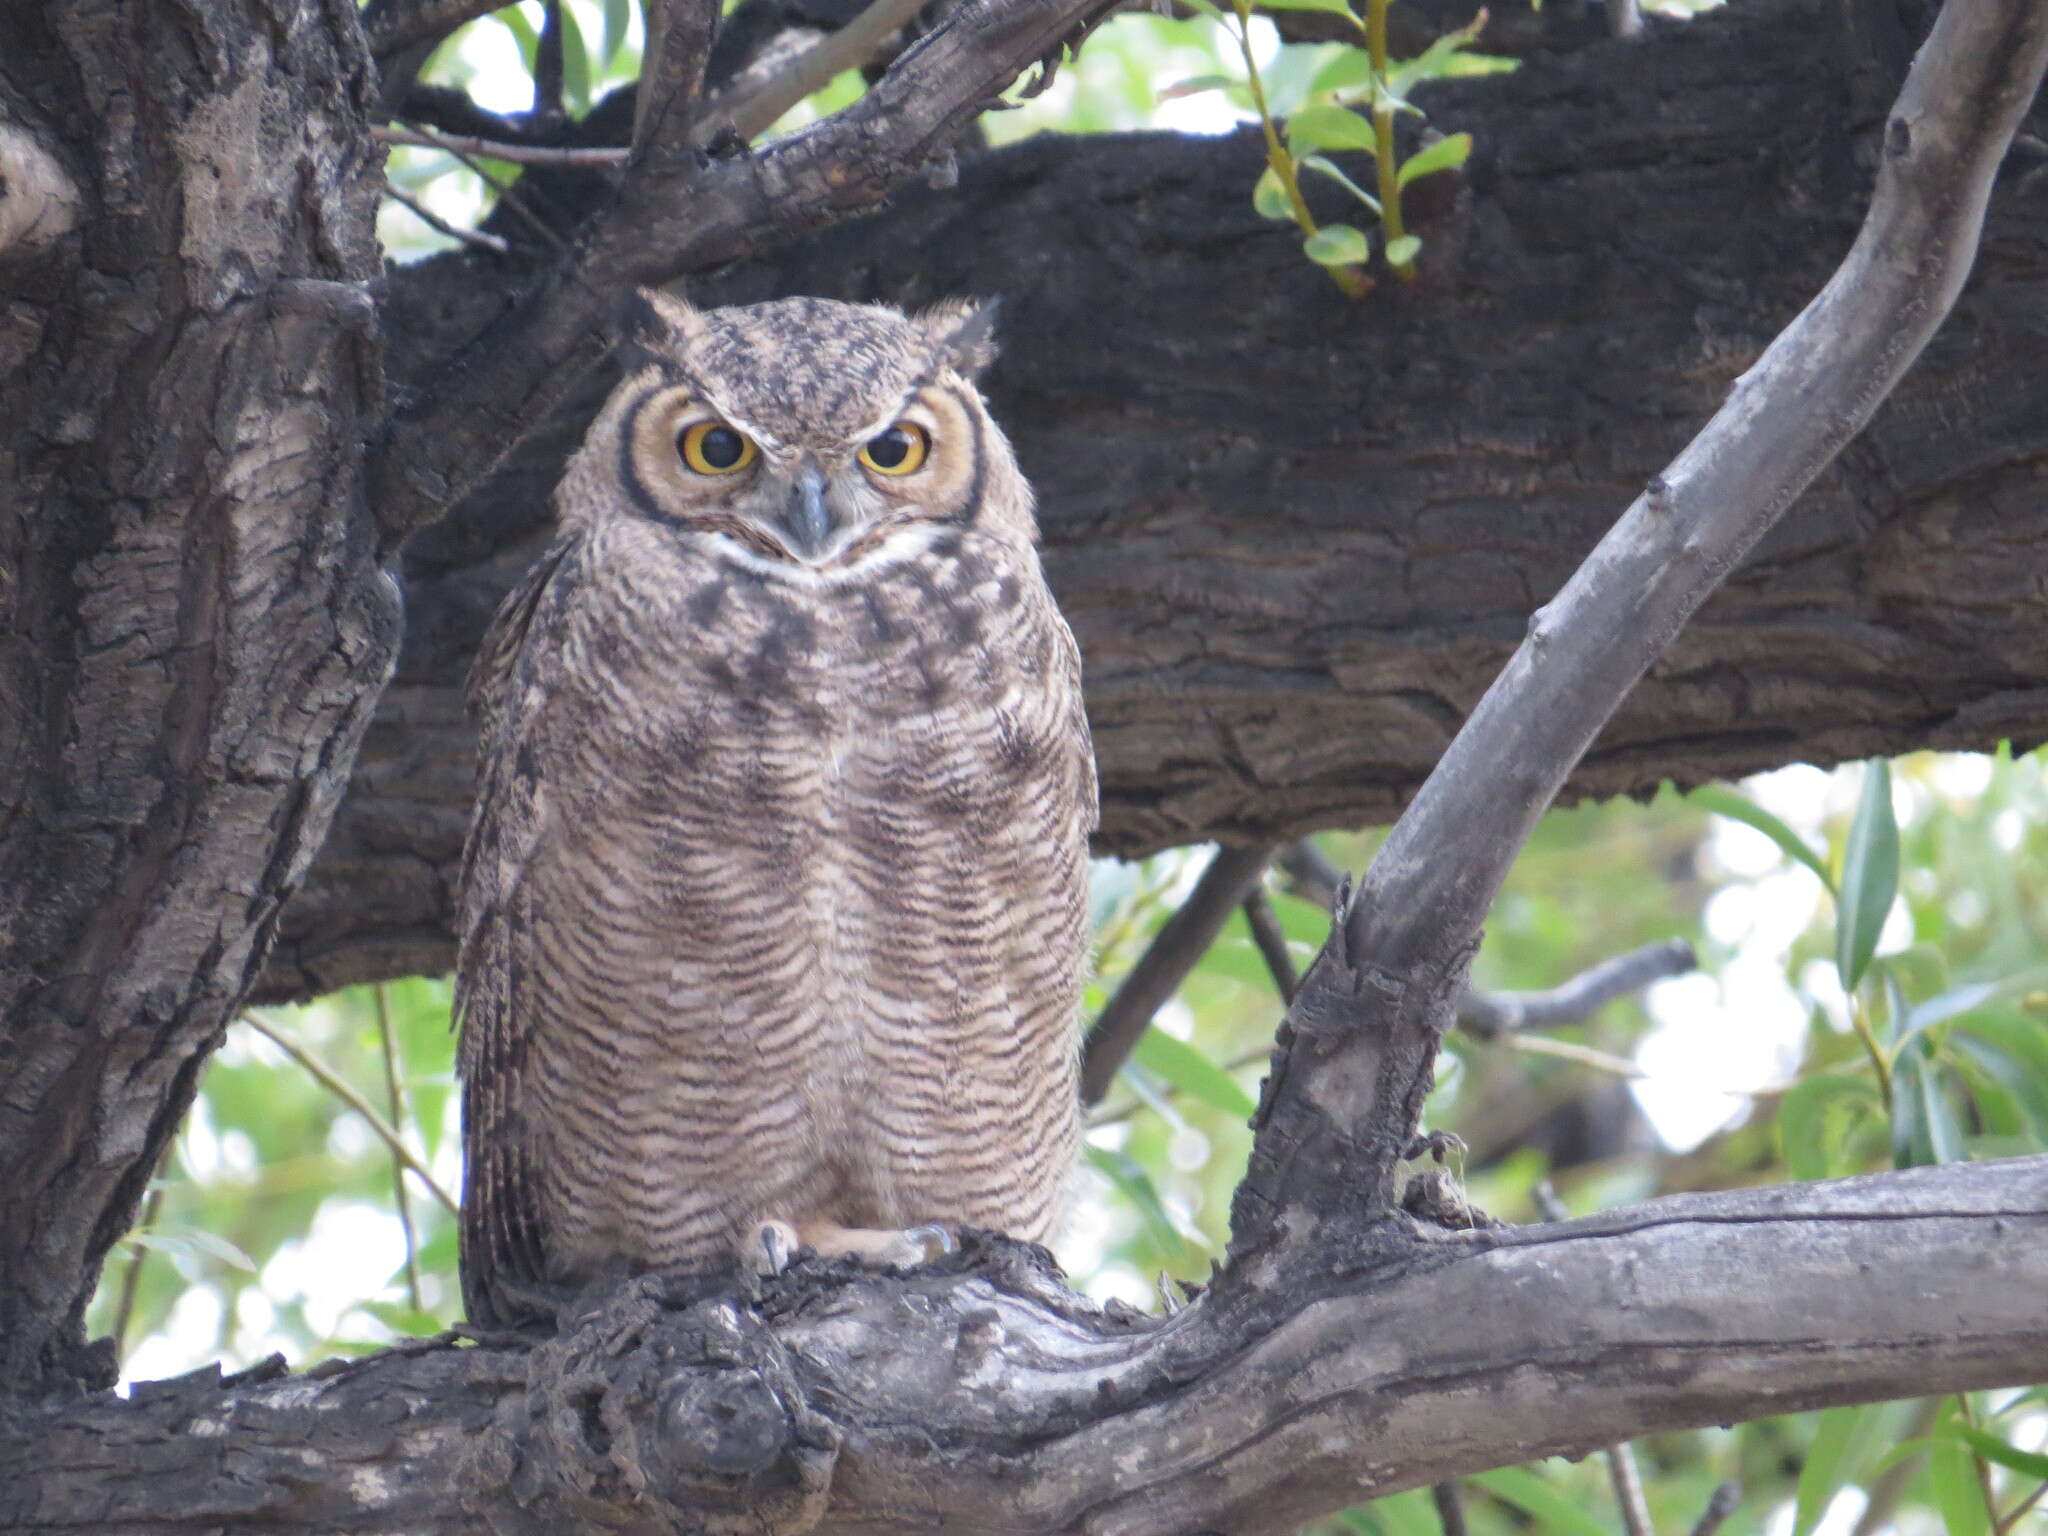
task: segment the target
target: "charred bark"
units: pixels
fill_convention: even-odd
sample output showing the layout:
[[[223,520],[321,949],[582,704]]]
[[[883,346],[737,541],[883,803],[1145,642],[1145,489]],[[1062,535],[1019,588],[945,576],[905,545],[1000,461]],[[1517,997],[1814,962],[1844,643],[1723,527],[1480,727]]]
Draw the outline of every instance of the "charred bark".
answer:
[[[1912,43],[1815,0],[1789,0],[1528,64],[1519,75],[1443,85],[1424,98],[1439,126],[1478,135],[1468,179],[1424,208],[1423,283],[1347,303],[1249,203],[1255,145],[1157,136],[1037,141],[963,162],[957,188],[906,190],[889,210],[692,286],[701,303],[798,292],[916,304],[957,292],[1004,294],[1003,349],[989,388],[1041,497],[1049,572],[1081,639],[1104,790],[1103,851],[1132,853],[1205,837],[1257,845],[1317,827],[1390,820],[1412,794],[1542,603],[1847,250],[1868,189],[1882,114]],[[1895,395],[1637,689],[1568,783],[1567,796],[1634,793],[1779,765],[2048,737],[2048,376],[2037,365],[2048,304],[2048,130],[2040,106],[2005,167],[1978,269],[1954,316]],[[483,491],[413,545],[407,566],[413,629],[341,817],[262,986],[267,997],[305,995],[352,981],[449,968],[452,873],[467,813],[471,745],[460,682],[487,613],[545,537],[546,495],[605,382],[599,377]],[[522,272],[464,253],[394,276],[401,377],[414,377],[501,311]]]

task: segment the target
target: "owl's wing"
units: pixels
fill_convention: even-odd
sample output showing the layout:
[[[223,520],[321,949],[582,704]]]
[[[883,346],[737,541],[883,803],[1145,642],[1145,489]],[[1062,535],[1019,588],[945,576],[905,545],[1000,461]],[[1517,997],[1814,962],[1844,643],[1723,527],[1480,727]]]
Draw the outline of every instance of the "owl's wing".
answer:
[[[502,603],[478,650],[468,691],[480,728],[476,799],[461,870],[458,932],[460,947],[455,997],[466,1168],[461,1217],[461,1270],[468,1317],[478,1324],[508,1323],[530,1311],[502,1292],[506,1282],[544,1282],[548,1272],[539,1219],[538,1154],[522,1103],[533,1020],[517,990],[529,964],[538,895],[527,873],[549,819],[544,746],[546,715],[562,683],[561,636],[581,578],[582,537],[574,534],[553,546]]]

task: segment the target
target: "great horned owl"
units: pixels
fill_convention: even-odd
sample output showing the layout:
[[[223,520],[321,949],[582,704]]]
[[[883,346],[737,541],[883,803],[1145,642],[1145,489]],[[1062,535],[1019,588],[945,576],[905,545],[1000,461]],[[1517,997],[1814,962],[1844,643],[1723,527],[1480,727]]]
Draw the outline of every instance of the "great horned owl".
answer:
[[[472,1320],[506,1322],[535,1309],[534,1297],[616,1271],[717,1269],[795,1244],[901,1263],[944,1246],[946,1226],[967,1223],[1043,1240],[1054,1223],[1077,1143],[1075,1016],[1084,960],[1086,855],[1097,800],[1075,645],[1040,574],[1031,492],[972,382],[990,355],[989,312],[960,304],[917,315],[806,298],[707,312],[649,293],[624,351],[625,375],[567,467],[555,500],[562,536],[497,612],[470,684],[482,727],[478,795],[462,873],[458,999],[467,1177],[461,1224],[464,1292]]]

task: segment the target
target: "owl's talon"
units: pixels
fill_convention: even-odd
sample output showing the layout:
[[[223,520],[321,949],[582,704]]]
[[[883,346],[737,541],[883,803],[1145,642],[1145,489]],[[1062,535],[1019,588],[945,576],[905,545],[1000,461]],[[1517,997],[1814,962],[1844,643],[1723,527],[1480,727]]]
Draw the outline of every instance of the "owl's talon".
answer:
[[[757,1229],[757,1240],[761,1251],[756,1261],[757,1272],[765,1276],[780,1275],[788,1269],[793,1261],[798,1244],[795,1232],[784,1222],[768,1221]]]
[[[934,1224],[927,1224],[905,1230],[902,1235],[905,1241],[921,1250],[922,1256],[913,1262],[930,1263],[958,1252],[958,1243],[952,1232],[945,1227]]]

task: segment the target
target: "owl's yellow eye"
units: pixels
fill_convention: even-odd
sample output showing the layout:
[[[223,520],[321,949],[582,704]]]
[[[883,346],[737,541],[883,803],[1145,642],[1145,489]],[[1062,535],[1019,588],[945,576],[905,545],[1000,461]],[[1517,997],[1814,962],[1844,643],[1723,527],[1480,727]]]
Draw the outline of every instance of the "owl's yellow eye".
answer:
[[[867,442],[858,453],[859,462],[869,468],[888,476],[905,476],[922,467],[929,453],[930,439],[924,428],[908,421],[899,421]]]
[[[749,438],[723,422],[709,421],[690,426],[681,433],[678,440],[679,452],[687,467],[699,474],[716,476],[733,474],[751,464],[757,453],[756,444]]]

